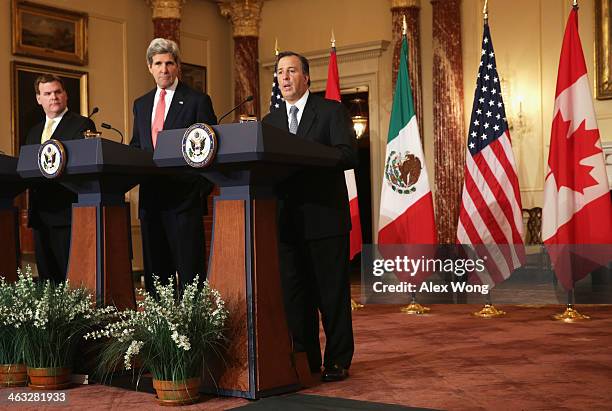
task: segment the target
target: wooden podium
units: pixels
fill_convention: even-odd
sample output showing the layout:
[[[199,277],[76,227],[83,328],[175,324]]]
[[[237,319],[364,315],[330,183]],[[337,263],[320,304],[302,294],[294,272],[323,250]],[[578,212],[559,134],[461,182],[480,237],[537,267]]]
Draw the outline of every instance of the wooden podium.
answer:
[[[125,202],[124,194],[149,175],[159,173],[152,160],[152,153],[133,148],[113,141],[97,137],[90,139],[71,140],[63,142],[66,150],[67,160],[64,172],[57,179],[61,184],[78,194],[78,202],[72,206],[72,224],[70,253],[67,277],[73,285],[83,285],[95,292],[97,303],[114,304],[119,308],[135,308],[135,300],[131,261],[131,241],[129,204]],[[39,145],[22,146],[17,171],[22,177],[40,182],[46,180],[39,171],[37,162]]]
[[[19,244],[18,213],[17,208],[13,205],[14,198],[26,188],[25,182],[21,178],[16,171],[18,159],[14,157],[0,154],[0,242],[2,249],[0,255],[0,276],[5,277],[7,281],[15,281],[17,278],[17,269],[19,265]]]
[[[210,393],[253,399],[296,390],[300,387],[284,311],[280,282],[277,236],[277,214],[274,187],[302,167],[335,166],[340,158],[335,150],[320,144],[301,139],[268,125],[257,122],[248,123],[213,126],[218,139],[218,150],[214,163],[205,169],[189,168],[181,153],[181,142],[185,129],[163,131],[159,135],[154,160],[159,167],[180,168],[203,175],[220,187],[220,195],[214,199],[213,235],[208,277],[211,286],[220,292],[230,311],[228,345],[222,361],[207,364],[211,370],[204,372],[203,391]]]

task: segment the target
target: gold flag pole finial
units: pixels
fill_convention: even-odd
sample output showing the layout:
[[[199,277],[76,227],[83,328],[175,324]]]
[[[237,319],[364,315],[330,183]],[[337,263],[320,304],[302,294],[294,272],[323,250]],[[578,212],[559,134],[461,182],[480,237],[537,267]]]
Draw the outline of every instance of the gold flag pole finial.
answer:
[[[578,0],[573,0],[573,9],[577,10],[578,8]]]
[[[485,0],[483,11],[484,19],[486,22],[488,19],[488,0]]]
[[[402,35],[405,36],[407,35],[407,24],[405,15],[403,15],[402,31]]]
[[[279,52],[278,44],[278,40],[279,39],[275,38],[275,48],[274,46],[275,55],[278,56]]]
[[[336,47],[336,42],[334,32],[334,31],[332,28],[331,35],[331,47],[334,48]]]

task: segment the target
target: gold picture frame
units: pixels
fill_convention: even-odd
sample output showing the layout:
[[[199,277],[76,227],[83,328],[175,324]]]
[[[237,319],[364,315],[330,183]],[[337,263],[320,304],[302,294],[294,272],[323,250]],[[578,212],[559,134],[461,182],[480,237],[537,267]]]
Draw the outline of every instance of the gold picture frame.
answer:
[[[47,6],[23,0],[12,0],[12,50],[13,54],[79,65],[86,65],[88,60],[87,39],[88,15],[84,13]]]
[[[36,100],[34,86],[35,79],[41,74],[45,73],[57,75],[63,80],[68,97],[68,110],[88,116],[88,73],[80,71],[15,61],[11,65],[11,81],[12,111],[11,115],[13,142],[13,153],[18,153],[20,146],[24,144],[27,134],[31,128],[45,118],[44,112]]]
[[[596,20],[595,29],[595,34],[596,76],[596,98],[600,100],[608,99],[612,99],[612,48],[611,44],[612,38],[612,7],[609,0],[595,0],[595,16]]]

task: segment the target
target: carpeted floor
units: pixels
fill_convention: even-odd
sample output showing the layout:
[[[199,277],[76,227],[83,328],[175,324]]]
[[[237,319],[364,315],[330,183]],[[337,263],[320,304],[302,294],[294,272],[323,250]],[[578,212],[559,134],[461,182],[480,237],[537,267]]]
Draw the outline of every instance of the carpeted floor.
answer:
[[[257,401],[253,401],[244,406],[234,408],[234,410],[247,411],[269,410],[288,411],[321,410],[348,411],[348,410],[369,411],[436,411],[431,409],[407,407],[399,405],[387,404],[364,401],[352,400],[334,397],[328,397],[313,395],[295,393],[278,396],[268,397]]]
[[[591,321],[569,324],[552,321],[549,316],[560,311],[561,306],[501,306],[508,313],[506,317],[486,320],[472,317],[468,314],[480,307],[472,305],[433,305],[431,315],[411,316],[400,313],[398,306],[369,306],[354,312],[356,350],[350,378],[342,382],[321,384],[301,391],[299,397],[274,398],[267,409],[284,410],[298,399],[303,409],[336,409],[335,404],[340,403],[350,410],[353,403],[333,400],[339,398],[420,408],[458,410],[612,410],[612,306],[589,306],[578,308],[593,317]],[[60,409],[91,410],[162,409],[156,405],[153,394],[97,385],[88,385],[66,390],[67,401]],[[202,403],[182,409],[229,409],[250,404],[248,400],[229,398],[205,398]],[[7,402],[10,389],[0,389],[0,409],[27,409],[58,408],[57,404],[43,407],[41,403],[19,404]]]

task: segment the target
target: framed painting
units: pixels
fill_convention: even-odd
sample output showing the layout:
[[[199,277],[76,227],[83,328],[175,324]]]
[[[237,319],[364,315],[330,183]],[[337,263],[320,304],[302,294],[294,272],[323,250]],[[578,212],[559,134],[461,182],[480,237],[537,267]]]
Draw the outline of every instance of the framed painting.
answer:
[[[88,74],[84,72],[28,63],[13,61],[11,67],[12,120],[13,142],[13,152],[17,154],[20,146],[24,144],[28,131],[35,125],[45,119],[45,114],[36,100],[34,82],[38,76],[45,73],[57,75],[64,83],[68,98],[68,109],[84,116],[88,116]]]
[[[87,32],[88,18],[87,14],[69,10],[60,9],[23,0],[12,0],[12,50],[14,54],[79,65],[87,65]]]
[[[201,66],[193,64],[185,63],[181,63],[181,81],[182,81],[193,89],[201,91],[207,93],[207,70],[205,66]]]
[[[610,0],[595,0],[595,11],[596,25],[595,29],[596,79],[596,98],[601,100],[606,99],[612,99],[612,22],[612,6]]]

